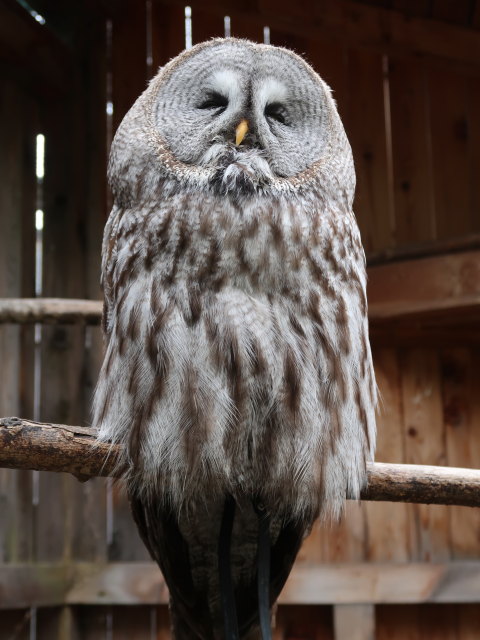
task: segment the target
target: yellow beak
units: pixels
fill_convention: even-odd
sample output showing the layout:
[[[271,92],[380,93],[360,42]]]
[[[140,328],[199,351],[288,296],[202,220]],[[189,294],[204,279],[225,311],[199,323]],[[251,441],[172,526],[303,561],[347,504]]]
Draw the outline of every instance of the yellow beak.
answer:
[[[242,119],[236,129],[236,134],[235,143],[237,146],[240,145],[248,131],[248,122],[246,119]]]

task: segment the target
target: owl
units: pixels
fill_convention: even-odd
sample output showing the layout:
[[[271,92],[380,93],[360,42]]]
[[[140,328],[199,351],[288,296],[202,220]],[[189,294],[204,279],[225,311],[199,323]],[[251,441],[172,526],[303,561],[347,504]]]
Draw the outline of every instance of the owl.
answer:
[[[346,497],[358,497],[374,452],[376,388],[368,337],[365,261],[359,231],[352,211],[355,177],[351,150],[328,86],[301,57],[286,49],[231,38],[210,40],[185,51],[162,68],[124,118],[112,144],[108,175],[115,202],[104,233],[102,271],[106,351],[94,401],[94,422],[99,428],[99,439],[123,446],[118,471],[126,480],[133,515],[144,542],[162,571],[169,589],[173,632],[176,639],[270,638],[270,614],[302,542],[317,517],[338,517]]]

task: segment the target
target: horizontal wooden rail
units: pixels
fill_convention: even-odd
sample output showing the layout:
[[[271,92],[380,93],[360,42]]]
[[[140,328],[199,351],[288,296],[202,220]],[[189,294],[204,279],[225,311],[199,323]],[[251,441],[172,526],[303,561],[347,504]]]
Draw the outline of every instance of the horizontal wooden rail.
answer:
[[[448,603],[480,602],[480,561],[437,563],[355,563],[343,564],[333,563],[310,565],[296,563],[279,599],[281,605],[365,604]],[[0,609],[14,609],[32,606],[91,605],[155,605],[168,603],[168,590],[157,565],[152,562],[103,563],[90,563],[54,564],[0,564]]]
[[[410,331],[418,331],[422,325],[427,324],[429,331],[432,325],[444,329],[456,325],[468,326],[473,324],[480,341],[480,333],[478,329],[480,322],[480,293],[471,293],[451,298],[421,301],[417,300],[406,300],[379,302],[370,302],[369,307],[369,317],[373,338],[379,333],[408,326]],[[43,298],[0,298],[0,323],[27,324],[39,323],[48,324],[56,323],[61,324],[84,323],[90,325],[100,325],[102,310],[102,302],[94,300]]]
[[[96,432],[94,428],[39,423],[17,418],[2,418],[0,422],[0,466],[8,468],[68,472],[83,480],[98,476],[112,476],[120,449],[118,445],[113,446],[103,443],[96,443]],[[361,499],[367,500],[454,505],[480,507],[480,470],[418,465],[376,463],[368,464],[368,487],[362,492]]]
[[[81,322],[91,325],[100,325],[102,310],[102,302],[95,300],[49,298],[0,298],[0,323],[11,323],[18,324],[39,323],[50,324],[54,323],[65,324],[73,324]]]

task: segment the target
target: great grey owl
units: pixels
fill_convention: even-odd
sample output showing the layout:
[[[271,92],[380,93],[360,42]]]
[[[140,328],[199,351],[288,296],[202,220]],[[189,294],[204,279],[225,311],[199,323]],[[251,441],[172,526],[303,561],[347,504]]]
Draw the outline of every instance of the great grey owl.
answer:
[[[115,203],[106,226],[103,247],[104,328],[107,346],[94,403],[94,420],[101,440],[124,445],[119,467],[126,480],[134,517],[146,546],[160,566],[169,587],[174,634],[177,639],[269,638],[269,613],[289,573],[301,543],[317,516],[338,516],[346,496],[358,497],[374,449],[376,389],[368,337],[365,264],[359,232],[352,210],[355,180],[351,150],[329,88],[302,58],[285,49],[234,39],[215,39],[185,51],[162,68],[125,117],[115,136],[108,172]]]

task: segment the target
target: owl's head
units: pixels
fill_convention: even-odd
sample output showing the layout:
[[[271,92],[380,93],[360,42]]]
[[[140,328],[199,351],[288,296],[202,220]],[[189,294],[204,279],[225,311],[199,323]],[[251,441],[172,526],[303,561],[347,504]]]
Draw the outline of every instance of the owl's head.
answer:
[[[348,174],[353,175],[351,152],[329,88],[303,59],[289,50],[232,38],[207,41],[181,54],[160,70],[122,123],[113,146],[110,175],[115,190],[116,166],[128,149],[133,160],[161,163],[160,173],[216,191],[248,194],[272,189],[291,190],[310,182],[321,174],[338,174],[338,158],[348,165]],[[350,176],[348,185],[335,185],[353,192]],[[150,174],[144,165],[142,175]]]

